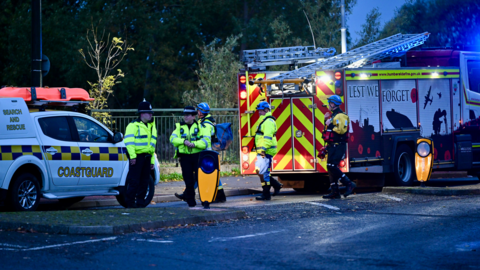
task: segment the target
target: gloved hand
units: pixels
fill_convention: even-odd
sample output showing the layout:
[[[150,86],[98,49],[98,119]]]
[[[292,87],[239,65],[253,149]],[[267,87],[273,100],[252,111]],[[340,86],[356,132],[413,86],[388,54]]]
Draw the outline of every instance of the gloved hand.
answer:
[[[326,153],[326,148],[322,146],[323,147],[319,149],[319,153],[317,157],[321,159],[325,159],[327,152]]]

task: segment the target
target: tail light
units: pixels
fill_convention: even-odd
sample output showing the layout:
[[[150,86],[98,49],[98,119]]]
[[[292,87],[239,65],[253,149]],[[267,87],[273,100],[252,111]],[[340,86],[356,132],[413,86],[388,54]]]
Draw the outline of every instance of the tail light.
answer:
[[[247,98],[247,94],[246,90],[242,90],[241,92],[240,90],[240,99],[245,100]]]
[[[339,168],[340,166],[342,168],[346,166],[346,162],[343,160],[341,160],[339,164]]]
[[[335,78],[336,80],[340,80],[342,77],[342,76],[341,72],[337,71],[336,73],[335,71]]]
[[[243,169],[246,170],[250,167],[249,166],[248,162],[244,162],[242,165]]]
[[[242,149],[242,153],[247,154],[248,152],[248,147],[247,146],[243,146]]]

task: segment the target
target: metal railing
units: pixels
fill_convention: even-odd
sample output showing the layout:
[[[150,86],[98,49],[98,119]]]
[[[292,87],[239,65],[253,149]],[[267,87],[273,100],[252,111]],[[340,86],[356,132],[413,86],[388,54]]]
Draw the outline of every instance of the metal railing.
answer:
[[[160,163],[176,165],[178,161],[174,159],[175,149],[169,140],[170,136],[175,128],[175,124],[184,120],[181,114],[184,109],[154,109],[154,115],[158,136],[156,148],[157,157]],[[239,142],[239,132],[238,109],[211,109],[211,113],[217,123],[231,123],[232,127],[233,139],[232,143],[227,150],[220,152],[221,163],[239,163],[239,153],[240,149]],[[92,110],[92,112],[108,112],[111,116],[109,119],[111,123],[107,127],[114,131],[125,133],[127,125],[138,117],[136,109],[107,109],[105,110]],[[103,122],[102,119],[96,119]]]

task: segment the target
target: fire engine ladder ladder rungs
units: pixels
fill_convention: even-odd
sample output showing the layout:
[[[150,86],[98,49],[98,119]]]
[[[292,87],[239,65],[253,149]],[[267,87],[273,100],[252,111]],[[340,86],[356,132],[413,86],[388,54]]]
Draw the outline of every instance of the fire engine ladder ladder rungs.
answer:
[[[398,55],[407,51],[412,48],[423,44],[430,35],[431,34],[427,32],[419,34],[398,34],[366,45],[342,54],[328,58],[318,60],[318,62],[305,66],[295,70],[284,73],[269,79],[270,80],[280,80],[302,78],[310,78],[315,75],[316,70],[324,69],[351,68],[356,68],[371,64],[373,62],[384,58]]]
[[[336,52],[335,48],[314,48],[314,46],[295,46],[293,47],[285,47],[266,49],[244,50],[243,53],[243,63],[249,67],[260,66],[265,66],[282,65],[294,63],[307,63],[315,61],[318,59],[333,56]]]

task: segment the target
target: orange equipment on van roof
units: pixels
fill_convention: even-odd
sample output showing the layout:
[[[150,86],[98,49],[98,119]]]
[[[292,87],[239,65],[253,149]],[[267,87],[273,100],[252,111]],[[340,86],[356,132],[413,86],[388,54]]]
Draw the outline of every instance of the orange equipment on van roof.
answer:
[[[85,90],[81,88],[75,88],[55,87],[51,88],[33,87],[7,87],[0,89],[0,97],[18,97],[23,98],[26,102],[38,100],[53,101],[93,101],[95,98],[90,98],[89,93]],[[32,98],[32,89],[34,89],[33,91],[36,96]]]

